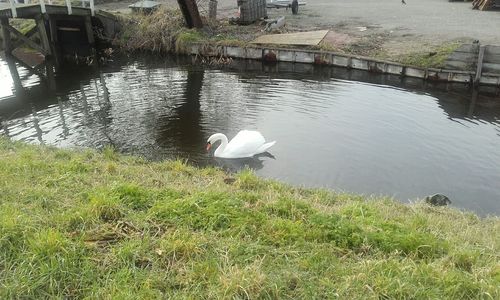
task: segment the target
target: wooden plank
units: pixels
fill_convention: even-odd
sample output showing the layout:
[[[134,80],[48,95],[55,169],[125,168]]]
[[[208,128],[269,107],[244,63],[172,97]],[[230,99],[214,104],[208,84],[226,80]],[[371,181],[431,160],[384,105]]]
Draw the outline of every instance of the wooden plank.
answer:
[[[485,10],[489,8],[491,4],[491,0],[484,0],[480,6],[479,7],[480,10]]]
[[[500,46],[487,45],[485,49],[485,54],[486,56],[491,55],[500,55]]]
[[[483,63],[483,65],[482,69],[483,73],[493,73],[500,74],[500,63]]]
[[[322,30],[318,31],[302,32],[283,34],[279,34],[265,35],[259,37],[250,43],[257,44],[268,44],[291,45],[307,45],[311,46],[318,45],[324,38],[328,32],[328,30]]]
[[[455,50],[455,52],[473,52],[477,53],[479,46],[478,44],[462,44],[460,47]]]
[[[471,71],[475,69],[475,63],[468,63],[461,61],[446,61],[445,65],[445,69],[456,70],[462,70]]]
[[[477,51],[473,52],[454,52],[450,55],[448,56],[447,60],[466,61],[471,61],[475,62],[477,58]]]
[[[486,53],[485,52],[484,61],[486,63],[500,63],[500,55],[486,55]]]
[[[481,77],[482,72],[483,60],[485,48],[484,44],[483,46],[480,46],[478,57],[476,75],[474,81],[474,85],[478,84]]]

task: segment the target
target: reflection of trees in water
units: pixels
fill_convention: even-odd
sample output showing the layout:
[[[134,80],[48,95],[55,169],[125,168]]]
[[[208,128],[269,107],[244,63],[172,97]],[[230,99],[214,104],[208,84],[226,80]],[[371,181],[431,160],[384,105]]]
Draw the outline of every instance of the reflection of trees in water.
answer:
[[[37,140],[41,143],[47,142],[53,144],[59,143],[77,135],[79,130],[87,132],[86,136],[94,136],[106,135],[105,131],[107,127],[109,111],[111,106],[104,80],[101,77],[101,81],[94,80],[94,84],[85,84],[89,89],[85,91],[83,82],[80,82],[78,92],[71,90],[58,90],[58,95],[48,94],[45,91],[38,89],[38,86],[32,87],[28,90],[29,97],[20,97],[16,98],[11,110],[15,111],[11,119],[4,122],[4,127],[7,131],[8,135],[15,138],[16,135],[13,131],[22,133],[33,132],[28,136],[23,136],[23,140]],[[88,101],[87,93],[93,93],[100,104],[100,109],[96,111],[92,109]],[[56,136],[52,136],[50,141],[46,140],[47,133],[58,130],[61,129],[61,133]],[[83,124],[78,124],[75,120],[78,115],[83,115]],[[104,90],[104,95],[99,97],[99,89]],[[25,122],[28,114],[33,122]],[[9,127],[16,128],[16,130],[9,131]],[[75,140],[81,140],[78,136]],[[47,123],[46,120],[52,120]],[[26,128],[21,131],[20,128]],[[74,141],[77,145],[78,141]]]
[[[202,114],[200,100],[204,79],[204,71],[200,69],[188,68],[184,91],[181,98],[182,102],[176,104],[172,111],[167,115],[162,115],[157,121],[159,134],[157,137],[158,144],[163,148],[171,149],[171,152],[178,154],[183,153],[190,152],[194,154],[199,151],[202,152],[206,137],[204,136],[203,127],[201,123]]]
[[[336,85],[322,83],[332,81],[331,76],[377,84],[395,85],[417,93],[427,93],[439,99],[438,104],[450,119],[464,119],[472,117],[499,125],[500,99],[480,96],[474,104],[467,93],[453,93],[439,85],[425,84],[420,80],[403,80],[399,77],[369,74],[365,72],[353,71],[330,72],[328,77],[323,71],[317,74],[271,73],[262,71],[242,70],[237,72],[205,71],[192,66],[180,69],[175,61],[154,60],[143,62],[136,62],[123,68],[123,64],[105,67],[106,72],[113,74],[111,80],[92,69],[82,72],[73,72],[68,75],[56,77],[59,97],[48,95],[43,83],[27,88],[18,87],[26,95],[18,98],[19,105],[11,111],[23,110],[13,118],[30,115],[36,122],[8,122],[9,116],[3,109],[0,114],[3,118],[3,131],[11,135],[14,130],[9,130],[9,124],[31,127],[32,139],[44,140],[44,118],[53,118],[49,130],[60,128],[62,132],[60,139],[69,139],[70,143],[98,147],[105,143],[114,145],[119,149],[131,148],[135,151],[147,147],[154,147],[153,151],[166,149],[169,154],[199,156],[204,155],[203,146],[210,133],[223,132],[230,138],[240,130],[243,123],[250,129],[262,110],[280,111],[281,105],[277,98],[269,98],[275,85],[285,89],[276,91],[274,97],[287,97],[287,93],[296,98],[298,107],[304,106],[316,110],[321,110],[321,106],[314,103],[322,100],[310,96],[317,91],[330,92]],[[38,115],[32,113],[31,102],[34,106]]]

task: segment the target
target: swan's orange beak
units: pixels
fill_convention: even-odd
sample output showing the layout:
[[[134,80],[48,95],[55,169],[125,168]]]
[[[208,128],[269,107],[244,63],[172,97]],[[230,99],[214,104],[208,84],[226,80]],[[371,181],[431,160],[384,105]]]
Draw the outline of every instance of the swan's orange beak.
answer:
[[[212,146],[210,142],[208,142],[206,146],[206,150],[207,152],[210,151],[211,147]]]

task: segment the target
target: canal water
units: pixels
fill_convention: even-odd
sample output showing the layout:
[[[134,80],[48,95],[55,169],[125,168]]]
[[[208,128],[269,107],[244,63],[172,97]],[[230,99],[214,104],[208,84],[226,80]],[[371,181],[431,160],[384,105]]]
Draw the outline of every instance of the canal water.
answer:
[[[404,202],[415,201],[430,194],[441,193],[451,198],[453,206],[486,215],[500,215],[500,99],[498,95],[482,96],[472,103],[470,91],[465,88],[446,85],[430,86],[421,81],[346,70],[287,64],[264,66],[259,63],[239,62],[219,69],[205,68],[171,58],[144,57],[135,59],[118,58],[99,68],[83,67],[60,71],[50,85],[18,66],[18,73],[13,76],[6,60],[0,58],[0,117],[2,121],[1,133],[15,140],[47,144],[65,148],[74,146],[96,148],[112,145],[121,152],[140,155],[153,160],[180,158],[196,165],[216,165],[234,172],[248,165],[262,176],[308,187],[320,187],[369,195],[387,195]],[[212,133],[223,132],[231,138],[241,129],[259,130],[267,139],[278,141],[267,156],[243,160],[216,160],[204,151],[206,140]]]

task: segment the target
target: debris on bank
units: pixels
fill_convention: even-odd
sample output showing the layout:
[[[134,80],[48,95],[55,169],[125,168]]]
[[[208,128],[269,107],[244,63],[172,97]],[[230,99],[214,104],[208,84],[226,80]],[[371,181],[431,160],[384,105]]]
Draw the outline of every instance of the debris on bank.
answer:
[[[472,8],[474,9],[485,10],[496,9],[500,8],[500,0],[474,0],[472,3]]]

